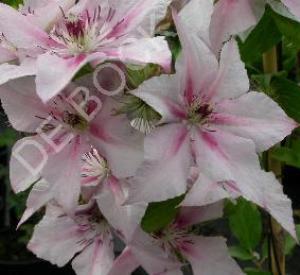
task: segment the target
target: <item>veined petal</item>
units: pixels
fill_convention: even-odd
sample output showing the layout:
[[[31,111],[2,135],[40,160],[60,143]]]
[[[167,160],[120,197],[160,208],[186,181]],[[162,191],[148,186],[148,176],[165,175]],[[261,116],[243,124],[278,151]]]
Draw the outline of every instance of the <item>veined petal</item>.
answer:
[[[186,245],[182,251],[183,254],[188,260],[191,264],[193,270],[193,274],[198,275],[240,275],[244,274],[237,264],[230,256],[227,247],[225,239],[218,237],[206,237],[194,236],[189,238],[191,238],[191,242],[187,242]]]
[[[187,186],[187,181],[191,165],[191,158],[190,137],[188,131],[185,126],[178,124],[170,124],[156,129],[145,138],[145,158],[144,162],[137,172],[130,185],[128,202],[148,202],[161,201],[176,197],[185,193]]]
[[[1,46],[1,43],[0,45],[0,64],[15,60],[16,59],[16,55],[12,50],[6,49],[7,48]]]
[[[75,271],[77,275],[107,275],[112,266],[114,258],[113,243],[111,238],[108,237],[103,240],[99,238],[94,240],[93,243],[86,248],[72,261],[72,266]]]
[[[233,196],[233,194],[228,193],[221,185],[221,184],[205,175],[202,173],[200,173],[199,177],[192,187],[186,195],[185,198],[181,204],[183,206],[203,206],[215,203],[231,196]]]
[[[80,185],[81,176],[80,172],[81,164],[81,158],[83,154],[89,151],[90,147],[86,144],[84,140],[78,137],[74,137],[72,141],[68,144],[58,153],[50,155],[48,160],[42,172],[42,175],[45,180],[51,184],[55,185],[53,188],[54,198],[64,209],[67,213],[72,214],[75,209],[77,205],[81,189],[81,183]]]
[[[30,192],[26,202],[26,209],[22,216],[22,217],[19,223],[18,222],[18,227],[19,227],[24,223],[36,212],[41,208],[47,204],[53,197],[52,189],[52,185],[51,185],[43,179],[42,179],[38,181],[38,182],[34,184],[34,186]]]
[[[248,77],[245,65],[241,60],[238,46],[236,41],[232,39],[224,45],[221,53],[219,69],[215,79],[212,83],[207,92],[207,97],[210,98],[214,102],[218,102],[221,100],[226,99],[235,98],[244,94],[248,92],[250,86]]]
[[[178,119],[183,118],[187,115],[180,101],[180,78],[176,75],[162,75],[158,77],[154,77],[147,81],[141,84],[138,89],[132,92],[132,94],[138,97],[148,104],[162,116],[161,123],[171,122],[178,121]]]
[[[35,226],[35,229],[31,240],[28,245],[28,249],[34,253],[38,257],[48,261],[61,267],[68,263],[73,258],[75,254],[83,250],[87,246],[86,237],[89,238],[79,228],[73,219],[60,212],[49,210],[49,205],[46,214],[39,224]]]
[[[108,58],[119,60],[125,63],[140,65],[145,65],[151,63],[160,65],[166,72],[170,72],[171,62],[171,52],[167,42],[163,36],[157,36],[159,37],[149,38],[134,39],[127,44],[125,44],[114,50],[103,51],[108,55]]]
[[[122,205],[123,201],[119,201],[114,192],[115,188],[120,189],[122,188],[122,182],[118,182],[113,179],[109,179],[106,184],[102,191],[98,194],[96,198],[99,208],[110,224],[124,239],[127,242],[131,241],[137,228],[138,228],[146,210],[146,204]],[[120,192],[124,192],[122,189]]]
[[[13,146],[10,162],[10,171],[9,169],[11,186],[16,193],[24,191],[30,187],[34,183],[41,178],[40,174],[48,159],[43,146],[42,140],[37,136],[32,137],[27,137],[20,140]]]
[[[28,49],[33,48],[39,46],[47,48],[50,42],[48,34],[42,29],[35,25],[23,15],[16,10],[9,6],[4,4],[0,4],[0,29],[3,34],[8,41],[18,48],[23,48]]]
[[[135,232],[135,237],[129,245],[128,245],[133,253],[137,260],[146,272],[150,274],[163,274],[168,271],[171,272],[179,269],[183,265],[178,260],[170,257],[155,241],[151,236],[146,233],[141,229],[140,229]],[[172,273],[166,273],[169,274],[174,274]]]
[[[60,92],[70,83],[72,79],[81,68],[86,64],[91,61],[96,60],[100,60],[104,61],[105,57],[103,54],[97,53],[88,56],[84,54],[78,55],[77,56],[64,59],[56,55],[49,53],[47,53],[40,56],[37,61],[37,75],[36,79],[37,93],[44,103],[48,101],[55,96]]]
[[[253,140],[256,145],[258,153],[259,152],[265,151],[282,140],[287,136],[298,126],[296,122],[289,118],[287,116],[278,104],[266,95],[262,93],[251,92],[233,100],[224,101],[217,105],[215,110],[216,114],[214,120],[215,125],[222,130],[228,131],[236,135]]]
[[[189,26],[189,28],[192,28],[192,32],[196,34],[207,42],[208,46],[209,44],[209,26],[211,21],[211,17],[213,12],[213,0],[200,1],[198,0],[192,0],[190,1],[186,1],[184,2],[188,2],[179,14],[186,26]],[[181,3],[185,1],[181,0]]]
[[[139,132],[138,132],[131,127],[129,121],[125,115],[114,115],[115,110],[117,110],[119,105],[111,98],[107,97],[103,102],[103,106],[97,117],[92,122],[90,126],[90,134],[91,144],[105,157],[114,176],[118,178],[124,178],[133,176],[141,163],[143,158],[142,137]]]
[[[25,1],[25,3],[21,10],[22,11],[26,12],[29,10],[34,14],[27,14],[28,18],[32,21],[34,25],[38,26],[45,31],[50,31],[53,25],[61,19],[62,19],[64,15],[62,11],[66,14],[69,9],[75,4],[75,0],[57,0],[53,1],[53,0],[48,1],[35,0],[31,1]]]
[[[272,173],[266,173],[261,169],[258,157],[255,151],[255,145],[251,140],[232,135],[219,130],[214,132],[200,134],[201,138],[195,140],[196,156],[196,161],[198,166],[204,174],[209,176],[212,181],[216,183],[228,193],[228,197],[234,197],[241,196],[259,205],[269,212],[292,236],[296,236],[292,213],[291,202],[283,192],[282,189]],[[220,189],[216,188],[219,197]],[[203,205],[199,197],[199,205]]]
[[[282,2],[287,6],[291,13],[298,17],[299,21],[300,19],[300,5],[299,1],[295,0],[283,0]]]
[[[37,70],[36,65],[36,61],[33,59],[24,59],[20,65],[15,65],[7,63],[1,64],[0,67],[0,85],[2,85],[6,83],[11,80],[15,80],[15,79],[24,77],[28,76],[32,76],[35,75]]]
[[[41,101],[35,92],[35,85],[33,77],[25,77],[27,78],[18,79],[10,82],[0,87],[0,98],[4,109],[12,126],[18,131],[32,133],[36,133],[43,121],[42,119],[48,117],[48,108]]]
[[[228,40],[231,35],[235,35],[248,29],[252,26],[256,24],[262,16],[264,12],[265,1],[257,0],[219,0],[215,5],[211,23],[210,28],[210,38],[212,47],[216,55],[217,55],[221,48],[223,43]]]
[[[201,223],[219,218],[221,218],[223,214],[223,202],[213,204],[200,207],[183,207],[181,208],[178,216],[177,217],[175,222],[178,227],[183,228]]]
[[[172,0],[140,0],[128,1],[125,3],[120,5],[118,1],[113,0],[109,2],[116,8],[117,12],[116,21],[111,33],[110,32],[109,37],[119,37],[125,34],[133,32],[140,35],[142,37],[146,37],[153,36],[156,25],[163,19],[166,13],[168,7]]]
[[[128,247],[126,247],[121,254],[115,260],[111,269],[108,274],[109,275],[121,275],[119,274],[126,275],[131,275],[134,270],[138,268],[140,264],[139,263],[133,254],[130,248]]]
[[[182,59],[177,60],[176,69],[182,77],[181,91],[188,103],[192,102],[195,96],[198,96],[201,90],[205,90],[210,83],[217,72],[217,66],[218,68],[217,60],[209,48],[205,43],[201,37],[198,37],[196,33],[190,33],[189,26],[173,9],[173,16],[177,30],[182,46],[183,50],[183,54]]]

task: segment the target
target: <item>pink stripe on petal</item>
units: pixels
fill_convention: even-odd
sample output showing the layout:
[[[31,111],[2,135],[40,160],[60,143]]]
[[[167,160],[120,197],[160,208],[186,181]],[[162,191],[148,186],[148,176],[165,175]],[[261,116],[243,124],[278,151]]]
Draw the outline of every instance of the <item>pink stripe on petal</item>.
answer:
[[[172,157],[176,155],[180,149],[183,144],[186,140],[188,134],[188,130],[186,128],[182,127],[177,134],[177,136],[175,137],[171,137],[169,138],[174,138],[173,143],[170,149],[169,156],[170,157]]]
[[[200,134],[200,138],[202,138],[212,151],[215,151],[224,158],[227,159],[228,159],[227,155],[224,152],[220,147],[218,142],[214,136],[208,132],[200,131],[199,134]]]
[[[92,124],[90,127],[90,134],[97,138],[98,138],[107,143],[114,143],[114,142],[113,138],[108,134],[110,133],[105,132],[105,130],[99,126],[95,124]]]

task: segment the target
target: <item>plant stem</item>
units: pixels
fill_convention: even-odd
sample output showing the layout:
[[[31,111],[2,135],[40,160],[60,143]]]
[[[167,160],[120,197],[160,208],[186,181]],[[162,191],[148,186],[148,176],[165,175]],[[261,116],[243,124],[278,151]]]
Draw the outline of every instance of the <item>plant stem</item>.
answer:
[[[284,241],[284,231],[282,227],[272,218],[270,220],[270,225],[271,239],[270,243],[271,267],[273,275],[286,275],[285,266]],[[277,49],[275,46],[263,55],[263,60],[264,72],[267,74],[277,73],[278,69],[278,62]],[[275,174],[277,179],[281,180],[282,174],[282,167],[280,162],[273,159],[270,153],[267,153],[267,169]]]

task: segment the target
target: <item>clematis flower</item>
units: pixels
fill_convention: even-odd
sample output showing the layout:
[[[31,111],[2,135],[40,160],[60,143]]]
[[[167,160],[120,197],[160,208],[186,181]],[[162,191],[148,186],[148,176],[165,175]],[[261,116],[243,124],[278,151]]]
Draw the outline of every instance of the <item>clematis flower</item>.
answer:
[[[170,1],[166,0],[144,1],[139,0],[122,2],[110,0],[82,0],[68,9],[61,8],[61,18],[46,31],[37,23],[30,16],[26,16],[6,5],[0,5],[0,30],[9,42],[19,49],[23,49],[36,59],[37,70],[36,75],[37,92],[41,99],[45,102],[57,95],[72,79],[84,64],[91,62],[94,66],[108,60],[114,60],[141,65],[149,63],[155,63],[160,65],[166,70],[170,67],[171,53],[163,36],[153,37],[156,25],[164,16]]]
[[[58,206],[54,202],[48,203],[46,214],[39,224],[35,228],[34,233],[27,247],[39,257],[61,267],[72,261],[72,266],[77,275],[95,274],[108,275],[113,265],[115,259],[113,237],[115,234],[119,234],[109,223],[98,208],[94,200],[90,200],[89,204],[83,205],[77,207],[74,215],[70,217],[64,213],[63,209]],[[124,227],[128,217],[130,221],[135,220],[135,224],[129,224],[133,226],[132,231],[138,226],[141,214],[135,217],[134,214],[139,212],[134,210],[134,206],[130,206],[132,211],[122,211],[122,206],[115,205],[111,199],[109,207],[115,209],[120,209],[119,212],[122,216],[118,217],[122,219]],[[131,270],[126,271],[126,266],[118,270],[122,274],[131,274]]]
[[[37,181],[41,180],[41,187],[37,186],[37,190],[33,190],[32,201],[39,197],[40,190],[42,187],[44,202],[49,199],[48,195],[49,191],[53,197],[68,213],[72,212],[77,204],[81,188],[81,177],[82,156],[91,150],[91,146],[96,149],[109,164],[111,173],[118,178],[125,178],[134,175],[135,171],[139,165],[142,157],[141,142],[140,135],[132,129],[129,122],[125,116],[115,116],[114,112],[118,105],[116,101],[108,96],[100,99],[94,95],[92,90],[72,84],[59,95],[47,104],[43,104],[35,92],[34,78],[24,78],[9,83],[1,87],[1,100],[10,122],[16,130],[27,133],[32,134],[17,142],[13,149],[10,165],[10,177],[12,186],[15,192],[24,191]],[[83,83],[87,81],[82,78]]]
[[[187,195],[184,205],[193,206],[198,206],[212,203],[225,197],[236,197],[241,196],[261,206],[271,213],[283,226],[287,231],[296,236],[292,215],[291,202],[283,193],[282,188],[275,178],[273,174],[265,172],[261,169],[259,159],[257,154],[268,149],[290,134],[297,124],[285,114],[278,104],[264,94],[249,90],[249,82],[244,65],[240,59],[237,43],[231,39],[222,49],[219,65],[215,56],[196,33],[188,33],[190,17],[186,18],[184,11],[178,16],[174,13],[174,17],[183,48],[183,55],[177,62],[176,75],[163,75],[147,81],[132,93],[141,99],[161,114],[162,118],[155,130],[145,137],[144,146],[145,156],[143,165],[139,168],[135,177],[131,183],[131,189],[128,203],[142,201],[148,202],[155,201],[161,201],[176,197],[188,191],[188,180],[191,176],[191,172],[198,174],[198,179]]]
[[[245,31],[257,24],[264,14],[266,5],[269,4],[274,11],[284,16],[294,20],[299,20],[300,18],[299,13],[300,5],[298,1],[283,0],[282,3],[275,0],[220,0],[215,5],[212,15],[212,19],[210,27],[210,40],[212,48],[216,54],[221,49],[222,43],[228,40],[231,35],[236,35]]]
[[[10,80],[27,76],[35,75],[37,70],[36,65],[36,56],[40,50],[36,49],[33,51],[20,47],[15,43],[10,40],[9,36],[7,37],[1,28],[0,31],[0,86]],[[28,0],[19,8],[20,18],[25,17],[34,24],[37,25],[44,30],[46,30],[52,27],[54,23],[62,17],[61,9],[67,9],[75,2],[72,0],[60,0],[42,1]],[[6,11],[1,9],[8,7],[4,5],[0,7],[0,13]],[[18,32],[18,29],[14,28],[13,32]],[[16,39],[18,39],[18,33],[16,33]],[[29,25],[23,25],[24,28]],[[12,8],[8,9],[12,11]],[[19,12],[15,11],[13,12],[17,13]]]
[[[143,232],[138,229],[134,239],[128,244],[125,250],[127,254],[127,263],[134,262],[138,263],[150,274],[163,274],[161,275],[171,274],[182,275],[181,267],[191,264],[194,275],[204,274],[209,275],[234,275],[243,274],[239,267],[229,255],[227,249],[225,239],[218,237],[205,237],[194,234],[191,229],[193,225],[219,218],[222,214],[222,203],[204,207],[187,207],[181,208],[180,212],[175,220],[166,228],[158,232],[155,232],[150,235]],[[118,266],[118,260],[113,264]]]

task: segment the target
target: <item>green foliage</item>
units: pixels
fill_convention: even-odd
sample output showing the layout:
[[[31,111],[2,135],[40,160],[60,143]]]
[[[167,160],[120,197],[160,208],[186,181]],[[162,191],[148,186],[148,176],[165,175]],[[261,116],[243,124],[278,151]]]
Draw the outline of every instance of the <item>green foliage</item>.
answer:
[[[261,240],[262,236],[262,226],[261,215],[259,211],[256,206],[249,202],[243,199],[239,199],[236,206],[234,207],[235,211],[229,216],[229,222],[230,228],[235,237],[239,240],[241,247],[245,249],[246,251],[253,252]]]
[[[288,115],[292,118],[299,122],[300,122],[300,86],[298,85],[294,82],[287,79],[283,77],[274,77],[271,82],[271,89],[272,93],[271,95],[274,99],[277,103],[278,102]]]
[[[10,128],[6,128],[0,135],[0,147],[10,147],[14,144],[17,139],[17,132]]]
[[[293,251],[297,245],[296,241],[289,235],[287,235],[285,241],[285,254],[288,255],[292,254]],[[299,240],[300,238],[300,225],[296,225],[296,230],[298,238]]]
[[[245,271],[246,274],[249,275],[273,275],[269,272],[261,271],[262,270],[250,268],[246,268]]]
[[[23,0],[2,0],[4,1],[0,1],[2,2],[16,8],[18,8],[20,4],[23,4]]]
[[[233,246],[229,248],[230,254],[233,257],[237,259],[245,261],[250,260],[252,260],[254,256],[246,249],[240,246]]]
[[[143,230],[149,233],[156,232],[161,230],[171,224],[172,222],[175,218],[178,213],[179,209],[178,206],[182,201],[184,198],[184,196],[180,196],[166,201],[155,203],[150,203],[143,218],[141,223]]]
[[[249,62],[254,61],[261,58],[262,54],[280,42],[283,36],[292,43],[300,50],[300,25],[299,23],[288,18],[282,16],[273,11],[269,6],[267,6],[265,14],[257,25],[247,38],[245,42],[240,44],[242,45],[240,47],[242,58],[245,62]]]
[[[126,69],[126,73],[128,84],[130,88],[134,89],[136,88],[146,80],[156,75],[159,75],[160,73],[160,67],[156,65],[152,64],[150,64],[142,68],[130,66],[129,65]]]
[[[242,59],[246,62],[253,61],[261,57],[262,54],[271,48],[279,42],[280,42],[282,36],[280,32],[276,27],[274,23],[273,14],[272,10],[268,7],[263,17],[248,37],[244,43],[242,43],[240,48]]]

